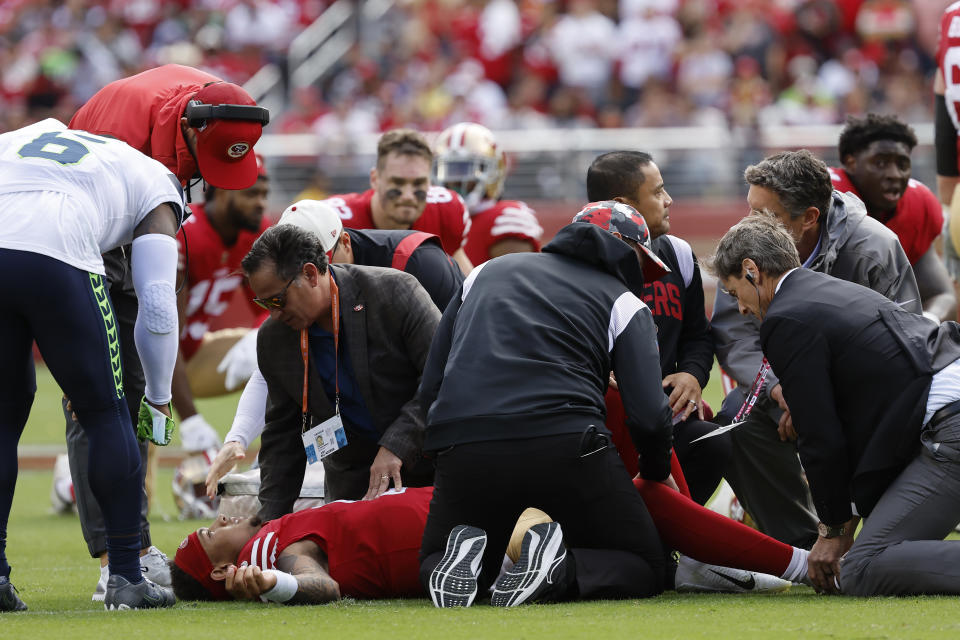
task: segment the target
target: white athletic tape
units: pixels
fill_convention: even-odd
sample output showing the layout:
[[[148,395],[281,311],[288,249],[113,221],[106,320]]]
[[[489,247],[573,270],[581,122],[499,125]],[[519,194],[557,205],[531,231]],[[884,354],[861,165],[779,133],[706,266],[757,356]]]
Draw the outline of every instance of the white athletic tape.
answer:
[[[298,585],[296,578],[292,575],[283,571],[273,570],[264,570],[263,575],[275,575],[277,579],[276,584],[273,588],[261,595],[262,599],[281,603],[286,602],[293,598],[297,591]]]

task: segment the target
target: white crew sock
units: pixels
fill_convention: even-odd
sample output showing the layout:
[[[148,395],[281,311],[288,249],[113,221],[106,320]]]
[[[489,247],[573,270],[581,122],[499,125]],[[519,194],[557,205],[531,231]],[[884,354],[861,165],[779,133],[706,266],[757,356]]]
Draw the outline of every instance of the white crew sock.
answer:
[[[780,577],[795,583],[811,584],[807,573],[808,569],[807,564],[809,554],[808,550],[794,547],[792,556],[787,568]]]

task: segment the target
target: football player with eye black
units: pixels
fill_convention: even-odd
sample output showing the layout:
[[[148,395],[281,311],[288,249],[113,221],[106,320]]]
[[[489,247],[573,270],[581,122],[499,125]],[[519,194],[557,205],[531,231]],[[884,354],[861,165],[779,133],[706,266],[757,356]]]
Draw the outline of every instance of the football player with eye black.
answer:
[[[370,170],[370,189],[363,192],[337,195],[323,201],[337,210],[345,227],[357,229],[408,229],[430,233],[440,238],[444,251],[454,259],[466,275],[473,268],[463,249],[470,227],[470,217],[463,199],[456,193],[441,186],[430,186],[430,175],[433,153],[423,136],[418,132],[408,129],[394,129],[383,134],[378,142],[376,166]]]

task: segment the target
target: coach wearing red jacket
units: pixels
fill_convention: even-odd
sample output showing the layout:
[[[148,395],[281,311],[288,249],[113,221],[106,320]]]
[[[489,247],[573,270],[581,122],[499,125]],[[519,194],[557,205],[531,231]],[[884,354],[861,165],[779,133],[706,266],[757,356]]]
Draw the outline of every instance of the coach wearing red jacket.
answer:
[[[165,165],[183,186],[200,173],[207,182],[221,189],[243,189],[253,185],[257,177],[257,164],[252,150],[268,120],[268,114],[240,87],[193,68],[177,65],[165,65],[109,84],[94,95],[71,119],[68,127],[119,139]],[[134,424],[144,387],[143,373],[134,347],[133,332],[138,306],[130,275],[127,254],[120,248],[103,255],[110,294],[119,326],[127,404]],[[91,556],[101,559],[101,574],[93,595],[94,600],[103,600],[107,583],[105,531],[101,511],[88,486],[87,441],[80,426],[73,421],[69,411],[65,411],[69,460],[81,525]],[[140,544],[142,551],[141,564],[146,577],[160,584],[169,584],[169,574],[162,553],[152,547],[147,519],[148,501],[143,499]],[[210,433],[193,435],[215,441],[217,437],[211,428]],[[146,457],[146,443],[141,443],[141,457]]]

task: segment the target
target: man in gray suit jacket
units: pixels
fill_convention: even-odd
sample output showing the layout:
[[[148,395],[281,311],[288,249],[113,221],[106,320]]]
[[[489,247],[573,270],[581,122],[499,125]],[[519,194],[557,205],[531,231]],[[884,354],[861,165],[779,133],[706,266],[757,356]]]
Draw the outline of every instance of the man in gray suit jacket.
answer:
[[[868,287],[898,303],[908,311],[921,313],[920,296],[911,266],[895,234],[879,222],[867,216],[864,205],[856,197],[834,191],[826,164],[806,150],[778,153],[746,169],[744,176],[749,186],[747,200],[751,210],[771,212],[784,224],[794,241],[802,266]],[[754,518],[763,533],[794,546],[809,548],[817,538],[817,521],[794,446],[790,414],[775,372],[770,372],[746,424],[732,432],[733,454],[725,475],[741,503]],[[737,389],[727,396],[722,413],[736,413],[761,368],[762,355],[758,320],[740,315],[733,300],[718,291],[711,323],[719,365],[739,383]]]
[[[741,313],[759,318],[762,349],[780,380],[798,437],[799,452],[819,517],[818,536],[808,559],[809,576],[820,591],[862,595],[960,594],[960,541],[943,541],[960,516],[960,325],[954,322],[937,324],[917,314],[908,312],[876,291],[801,267],[791,236],[771,217],[749,216],[725,234],[713,260],[713,270]],[[865,521],[856,541],[853,536],[861,516]]]
[[[432,468],[422,457],[424,424],[416,392],[440,314],[427,293],[412,275],[390,269],[339,264],[329,268],[316,235],[291,225],[279,225],[263,233],[241,264],[259,303],[272,313],[260,329],[257,348],[259,366],[268,385],[266,426],[262,436],[261,461],[260,518],[269,519],[290,513],[301,486],[308,455],[300,434],[335,417],[342,421],[346,444],[323,458],[328,499],[371,499],[394,487],[432,485]]]

